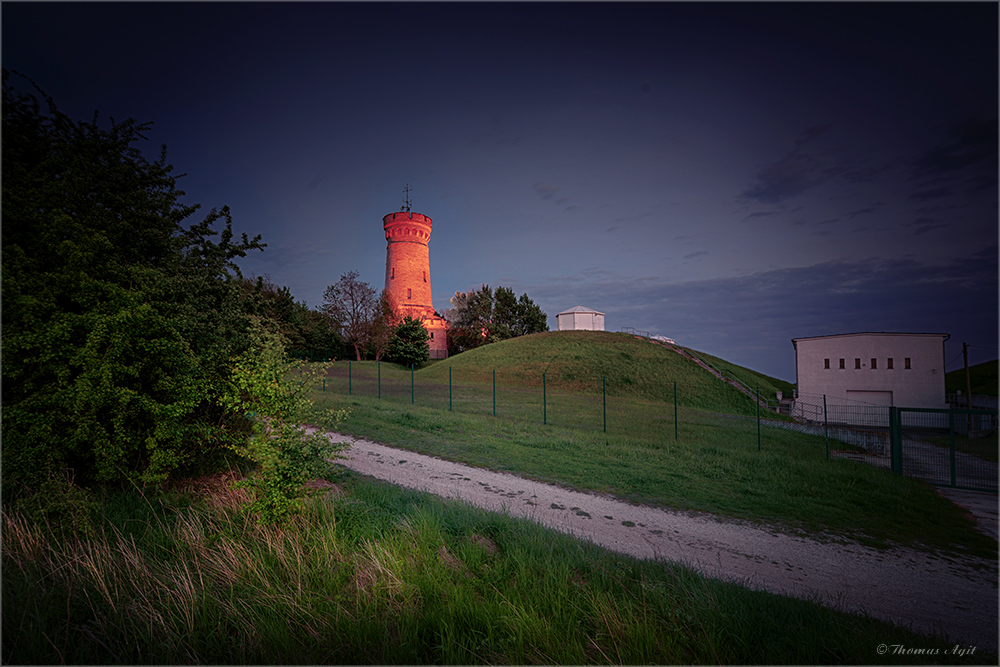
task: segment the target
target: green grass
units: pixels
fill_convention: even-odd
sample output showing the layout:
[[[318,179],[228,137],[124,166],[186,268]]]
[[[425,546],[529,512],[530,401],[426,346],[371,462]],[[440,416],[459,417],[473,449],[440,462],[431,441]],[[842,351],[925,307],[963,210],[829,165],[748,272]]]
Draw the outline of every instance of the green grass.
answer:
[[[107,494],[91,537],[57,539],[15,511],[3,513],[3,663],[8,664],[423,664],[427,663],[504,664],[909,664],[944,660],[968,664],[968,657],[877,655],[878,644],[947,648],[953,644],[945,637],[927,637],[873,619],[707,579],[681,566],[623,557],[529,523],[345,474],[335,478],[339,495],[310,498],[305,514],[283,529],[259,526],[238,509],[246,498],[217,479],[142,497],[136,492]],[[975,662],[996,663],[996,656],[977,651]]]
[[[627,500],[772,524],[820,536],[837,535],[880,547],[893,544],[995,558],[997,542],[976,531],[970,518],[925,483],[844,459],[827,460],[825,440],[763,424],[759,442],[754,402],[674,351],[627,335],[598,332],[561,332],[524,337],[480,348],[415,372],[389,364],[380,365],[383,398],[378,400],[374,362],[352,363],[352,388],[348,397],[346,365],[334,367],[325,391],[316,391],[317,408],[349,406],[353,414],[340,429],[353,435],[431,455],[582,490],[609,493]],[[607,407],[595,382],[608,376]],[[678,382],[678,423],[674,422],[673,383]],[[729,364],[731,371],[754,380],[753,372]],[[493,369],[497,378],[496,417],[492,389]],[[542,404],[542,372],[545,376],[546,406]],[[630,378],[630,382],[611,383],[610,377]],[[767,387],[783,391],[779,380]]]
[[[981,363],[969,367],[969,376],[972,393],[993,396],[998,396],[998,359],[988,362]],[[960,390],[963,394],[967,392],[965,372],[964,368],[946,373],[945,377],[946,391],[949,395]]]

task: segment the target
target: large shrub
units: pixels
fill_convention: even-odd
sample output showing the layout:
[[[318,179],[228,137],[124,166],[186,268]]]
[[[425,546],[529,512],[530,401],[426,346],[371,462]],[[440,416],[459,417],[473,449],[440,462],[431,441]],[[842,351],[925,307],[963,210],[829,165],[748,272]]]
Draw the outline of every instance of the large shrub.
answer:
[[[133,121],[77,122],[66,116],[40,91],[21,93],[3,71],[2,242],[3,337],[2,342],[4,488],[9,492],[22,485],[34,488],[63,468],[73,469],[78,482],[130,480],[136,483],[160,482],[176,469],[199,464],[247,435],[249,422],[219,400],[231,381],[230,360],[248,350],[250,323],[240,304],[235,259],[263,246],[259,238],[235,240],[228,209],[213,210],[198,223],[184,224],[199,208],[183,203],[163,147],[157,160],[150,163],[136,145],[150,125]]]

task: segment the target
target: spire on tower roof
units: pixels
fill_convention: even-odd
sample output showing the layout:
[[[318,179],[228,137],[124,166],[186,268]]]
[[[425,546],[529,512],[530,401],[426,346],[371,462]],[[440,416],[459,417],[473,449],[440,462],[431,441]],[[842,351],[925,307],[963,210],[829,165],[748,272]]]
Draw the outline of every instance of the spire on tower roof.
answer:
[[[408,212],[411,210],[411,201],[409,195],[411,191],[410,187],[407,183],[404,189],[404,203],[400,210]]]

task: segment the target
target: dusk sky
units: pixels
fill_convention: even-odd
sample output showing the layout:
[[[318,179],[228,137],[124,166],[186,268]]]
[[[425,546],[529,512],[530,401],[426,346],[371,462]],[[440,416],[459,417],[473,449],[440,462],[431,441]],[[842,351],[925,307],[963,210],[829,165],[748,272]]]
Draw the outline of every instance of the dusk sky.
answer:
[[[165,143],[188,203],[231,208],[236,230],[261,235],[269,247],[240,263],[245,274],[266,275],[312,307],[320,305],[324,288],[350,269],[381,290],[386,256],[381,217],[402,207],[404,185],[411,186],[412,210],[433,218],[430,252],[434,307],[444,313],[453,294],[487,283],[526,293],[550,316],[579,304],[606,313],[606,330],[634,327],[794,383],[793,338],[868,331],[946,333],[947,371],[962,367],[962,342],[970,343],[970,363],[998,358],[998,3],[677,3],[433,4],[411,3],[4,3],[0,6],[3,66],[32,78],[71,117],[153,121],[144,150],[153,159]]]

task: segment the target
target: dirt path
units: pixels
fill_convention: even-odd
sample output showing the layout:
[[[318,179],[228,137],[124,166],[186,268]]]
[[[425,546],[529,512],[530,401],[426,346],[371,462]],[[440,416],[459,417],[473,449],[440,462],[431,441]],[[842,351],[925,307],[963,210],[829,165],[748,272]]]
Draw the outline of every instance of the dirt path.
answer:
[[[880,551],[854,543],[817,541],[745,523],[640,506],[599,495],[570,491],[556,486],[455,463],[346,436],[333,435],[334,441],[352,443],[342,464],[354,471],[403,486],[462,501],[492,511],[504,511],[632,556],[684,563],[711,577],[731,581],[753,588],[810,600],[851,612],[863,612],[923,631],[944,631],[953,642],[995,652],[998,638],[998,593],[997,562],[968,558],[961,560],[904,549]]]

